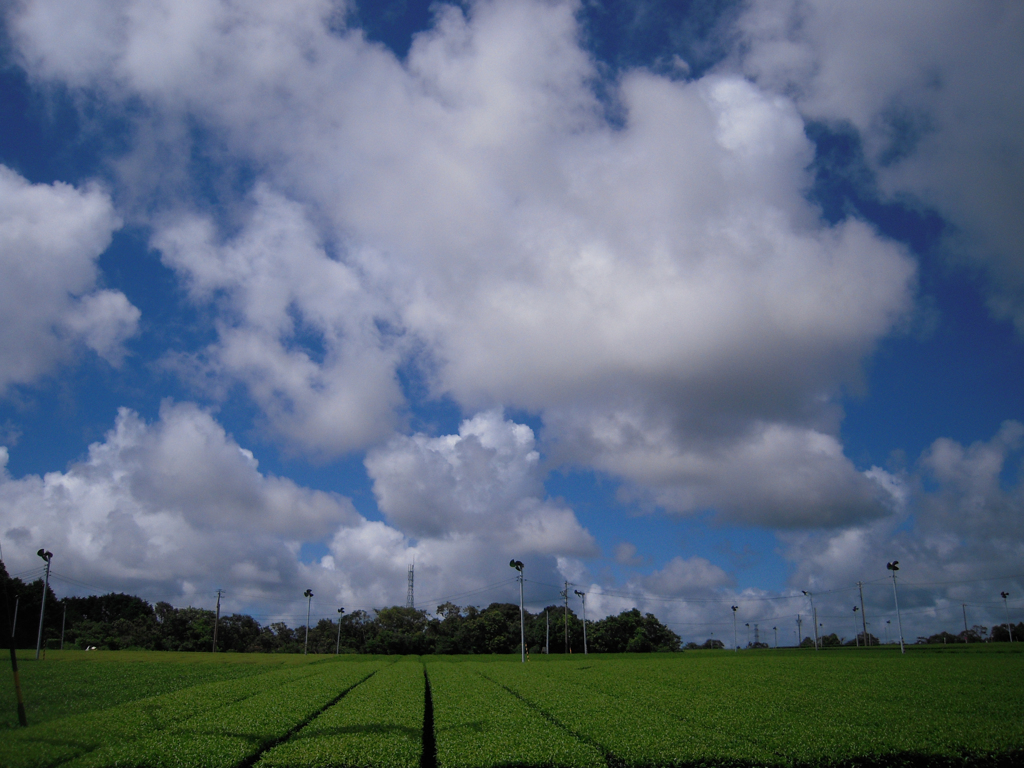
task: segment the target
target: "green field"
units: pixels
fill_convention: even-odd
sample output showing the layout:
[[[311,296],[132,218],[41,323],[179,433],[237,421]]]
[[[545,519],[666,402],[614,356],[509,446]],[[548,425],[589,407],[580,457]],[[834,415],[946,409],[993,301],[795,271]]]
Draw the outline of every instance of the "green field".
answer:
[[[50,652],[47,660],[20,663],[30,727],[18,728],[10,669],[6,668],[0,699],[0,764],[3,768],[201,766],[416,768],[738,766],[1024,765],[1024,653],[989,646],[975,649],[912,649],[904,656],[889,649],[820,651],[699,651],[676,654],[535,657],[524,666],[515,656],[407,657],[173,654],[154,652]]]

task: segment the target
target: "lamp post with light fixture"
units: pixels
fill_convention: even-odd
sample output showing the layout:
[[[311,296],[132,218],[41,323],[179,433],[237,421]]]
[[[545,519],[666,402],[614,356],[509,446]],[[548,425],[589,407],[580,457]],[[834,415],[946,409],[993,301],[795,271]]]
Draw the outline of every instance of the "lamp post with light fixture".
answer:
[[[309,588],[302,595],[307,597],[307,617],[305,634],[304,655],[308,653],[308,643],[309,623],[310,617],[311,599],[314,594]]]
[[[898,596],[896,584],[896,572],[899,570],[898,561],[895,560],[886,564],[887,569],[891,572],[892,576],[894,592],[894,598],[897,614],[901,653],[905,653],[905,649],[901,623],[901,618],[898,603]]]
[[[36,554],[45,561],[46,566],[44,586],[41,605],[36,654],[35,658],[39,661],[44,621],[44,616],[46,597],[48,589],[48,580],[53,553],[40,548]]]
[[[1009,642],[1012,643],[1013,642],[1012,633],[1012,626],[1009,615],[1008,610],[1007,600],[1009,593],[1005,591],[1001,591],[1001,595],[1004,601],[1004,608],[1006,613],[1007,621],[1007,626],[1009,638]]]
[[[342,615],[345,609],[343,607],[336,609],[339,615],[338,626],[338,631],[336,647],[336,655],[339,655],[340,651],[340,641],[341,627]]]
[[[524,589],[523,585],[524,577],[523,573],[524,565],[522,561],[511,559],[509,565],[518,572],[518,578],[520,589],[520,603],[521,637],[521,660],[524,664],[526,660],[525,647],[524,599]]]

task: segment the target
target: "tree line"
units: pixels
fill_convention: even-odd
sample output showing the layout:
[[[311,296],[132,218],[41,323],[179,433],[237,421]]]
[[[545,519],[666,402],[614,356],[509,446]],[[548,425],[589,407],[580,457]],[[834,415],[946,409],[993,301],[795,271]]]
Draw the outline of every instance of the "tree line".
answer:
[[[484,608],[445,602],[430,617],[425,610],[397,606],[343,614],[338,622],[322,618],[308,628],[309,653],[335,653],[414,654],[468,654],[517,653],[520,649],[519,605],[495,602]],[[181,651],[211,651],[213,643],[215,612],[197,607],[176,608],[165,601],[152,605],[138,596],[116,593],[59,600],[48,587],[43,636],[45,647],[58,648],[63,634],[64,648],[135,649]],[[643,614],[636,608],[586,624],[588,651],[600,653],[674,651],[682,649],[681,638],[649,613]],[[290,627],[283,621],[264,625],[247,614],[221,615],[217,628],[217,651],[227,652],[301,653],[307,644],[305,625]],[[555,604],[535,613],[524,611],[526,644],[531,654],[541,653],[549,645],[551,653],[583,653],[583,622],[571,609]],[[17,601],[16,646],[35,649],[43,584],[42,578],[28,584],[10,576],[0,562],[0,579],[6,604],[6,634],[9,638]],[[958,634],[943,632],[916,640],[921,644],[1004,642],[1010,638],[1005,624],[992,627],[977,626]],[[863,633],[848,641],[831,634],[820,637],[820,647],[865,645]],[[720,639],[709,639],[702,644],[687,642],[685,649],[726,647]],[[1012,626],[1014,641],[1024,642],[1024,622]],[[879,639],[868,633],[866,645],[878,645]],[[813,638],[805,637],[800,647],[813,647]],[[764,642],[749,647],[770,647]]]
[[[445,603],[431,616],[424,610],[397,606],[343,614],[338,621],[319,619],[308,631],[309,653],[456,654],[517,653],[520,649],[520,606],[508,603],[493,603],[485,608]],[[59,647],[62,634],[65,648],[134,649],[180,651],[211,651],[216,615],[212,610],[194,607],[176,608],[165,601],[152,605],[138,596],[116,593],[59,600],[48,587],[43,636],[47,648]],[[682,640],[653,615],[633,609],[586,624],[587,646],[590,652],[630,652],[679,651]],[[307,645],[306,626],[292,627],[281,621],[264,625],[246,614],[222,615],[217,623],[217,651],[227,652],[301,653]],[[583,621],[564,605],[552,605],[536,613],[524,612],[525,638],[530,654],[542,653],[549,642],[550,653],[583,653]],[[16,598],[18,605],[15,640],[19,648],[35,648],[43,580],[27,583],[10,578],[0,563],[0,575],[8,606],[8,635]]]

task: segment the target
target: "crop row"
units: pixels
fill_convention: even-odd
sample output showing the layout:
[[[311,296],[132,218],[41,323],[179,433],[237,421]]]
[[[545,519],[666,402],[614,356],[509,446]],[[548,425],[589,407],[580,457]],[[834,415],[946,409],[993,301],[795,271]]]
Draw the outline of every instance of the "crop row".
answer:
[[[131,745],[159,733],[184,728],[203,728],[204,720],[230,707],[259,696],[266,697],[285,687],[318,680],[329,670],[352,670],[352,674],[366,676],[362,664],[319,664],[288,668],[230,681],[205,684],[96,711],[55,720],[25,729],[7,732],[0,744],[0,764],[8,768],[45,768],[88,755],[113,745]]]
[[[257,755],[264,749],[284,738],[350,689],[372,675],[381,665],[378,661],[360,664],[326,664],[315,668],[315,674],[307,674],[241,700],[182,720],[167,728],[126,743],[110,743],[67,764],[67,768],[220,768],[229,768]]]
[[[566,665],[562,675],[543,674],[551,665],[538,665],[536,670],[514,665],[482,665],[468,668],[517,694],[565,728],[580,737],[601,745],[602,750],[627,765],[636,766],[698,762],[712,755],[730,759],[751,758],[750,750],[736,747],[728,736],[713,729],[694,728],[656,707],[642,691],[625,686],[618,694],[584,685],[580,677],[588,671]]]
[[[300,766],[314,768],[333,766],[372,766],[376,768],[418,768],[423,748],[425,685],[423,665],[416,661],[402,661],[386,666],[316,718],[287,741],[265,752],[257,768],[288,768]]]
[[[596,748],[556,725],[522,701],[476,671],[479,665],[467,664],[436,663],[427,665],[432,696],[438,768],[493,768],[497,766],[559,766],[565,768],[581,768],[606,765],[603,756]]]
[[[78,657],[51,651],[46,661],[22,663],[19,659],[21,683],[30,724],[37,725],[55,719],[114,706],[207,683],[222,681],[266,673],[275,667],[249,663],[241,664],[228,660],[223,663],[184,663],[162,659],[143,662],[109,658],[112,653],[102,654],[108,658],[97,664],[84,652],[75,652]],[[0,732],[18,727],[14,687],[5,681],[0,688]]]
[[[765,653],[684,655],[668,658],[581,658],[537,663],[424,660],[328,660],[200,686],[5,733],[0,741],[0,766],[7,768],[133,768],[167,766],[226,768],[257,763],[257,768],[329,767],[417,768],[425,749],[435,748],[437,768],[498,768],[502,766],[585,768],[617,766],[856,764],[1009,762],[1024,746],[1024,690],[1020,685],[1023,655],[969,657]]]
[[[1024,726],[1019,715],[1024,704],[1019,684],[1019,662],[1012,659],[1004,670],[990,659],[953,667],[941,657],[874,658],[826,657],[816,658],[708,658],[678,663],[655,664],[626,660],[614,665],[576,661],[560,667],[545,664],[529,670],[517,665],[481,665],[477,671],[521,695],[570,729],[600,744],[609,752],[630,765],[736,760],[761,764],[823,763],[855,760],[946,759],[1008,753],[1024,745]]]

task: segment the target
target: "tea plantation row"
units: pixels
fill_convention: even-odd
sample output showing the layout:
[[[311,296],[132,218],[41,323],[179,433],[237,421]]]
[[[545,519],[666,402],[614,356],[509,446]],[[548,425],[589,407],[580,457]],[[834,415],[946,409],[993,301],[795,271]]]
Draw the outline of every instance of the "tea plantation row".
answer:
[[[202,766],[421,768],[729,766],[1024,765],[1024,654],[837,652],[765,652],[701,652],[660,656],[600,656],[535,659],[525,665],[505,657],[313,657],[282,665],[269,656],[242,669],[236,657],[166,659],[155,652],[130,663],[114,654],[83,660],[84,654],[23,666],[26,685],[59,697],[62,684],[81,678],[98,679],[105,669],[125,681],[116,695],[103,686],[87,712],[78,701],[50,709],[48,721],[37,716],[29,727],[0,729],[0,765],[8,768]],[[169,682],[174,665],[190,684],[176,687]]]

